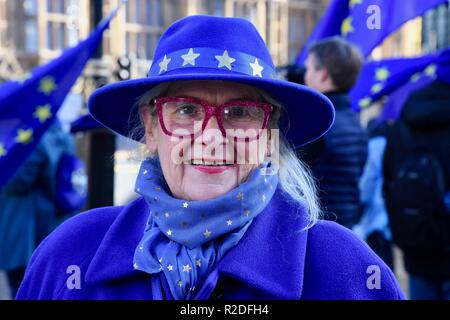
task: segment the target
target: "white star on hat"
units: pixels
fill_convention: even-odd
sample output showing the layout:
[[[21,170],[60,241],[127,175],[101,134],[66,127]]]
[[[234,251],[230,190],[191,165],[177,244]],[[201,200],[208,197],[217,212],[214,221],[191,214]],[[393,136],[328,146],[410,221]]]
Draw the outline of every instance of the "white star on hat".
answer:
[[[184,60],[182,66],[188,65],[189,64],[193,66],[195,66],[195,59],[196,59],[201,55],[197,53],[194,53],[192,47],[188,52],[187,54],[181,55],[181,58]]]
[[[183,272],[190,272],[191,268],[192,269],[188,263],[187,265],[183,265]]]
[[[163,62],[162,60],[159,64],[160,69],[159,72],[160,73],[164,71],[167,71],[168,66],[169,62],[170,64],[171,58],[167,58],[166,54],[165,56],[164,54]]]
[[[237,60],[229,56],[227,50],[225,50],[223,54],[224,55],[216,55],[215,58],[219,61],[218,68],[225,67],[231,70],[231,63],[232,63]]]
[[[260,63],[258,61],[255,57],[255,59],[254,63],[250,63],[251,69],[252,67],[253,75],[253,76],[257,76],[262,77],[262,75],[261,73],[264,68],[258,64]]]

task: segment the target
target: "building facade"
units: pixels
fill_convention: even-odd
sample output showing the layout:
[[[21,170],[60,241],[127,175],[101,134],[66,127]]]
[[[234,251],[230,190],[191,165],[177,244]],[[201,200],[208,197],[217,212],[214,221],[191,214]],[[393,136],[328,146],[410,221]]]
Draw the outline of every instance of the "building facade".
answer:
[[[126,56],[132,60],[132,77],[144,76],[147,71],[158,40],[163,31],[174,21],[188,15],[203,14],[246,18],[256,26],[268,45],[276,65],[283,65],[293,61],[326,6],[327,1],[301,0],[129,0],[125,7],[111,23],[110,29],[106,31],[103,43],[103,54],[98,65],[103,66],[110,81],[114,81],[112,69],[119,57]],[[45,62],[59,55],[62,50],[75,44],[81,39],[85,38],[93,27],[93,6],[101,4],[104,16],[119,4],[120,0],[0,0],[0,60],[15,62],[16,66],[15,71],[2,74],[3,78],[14,77],[17,73],[29,71],[32,67]]]

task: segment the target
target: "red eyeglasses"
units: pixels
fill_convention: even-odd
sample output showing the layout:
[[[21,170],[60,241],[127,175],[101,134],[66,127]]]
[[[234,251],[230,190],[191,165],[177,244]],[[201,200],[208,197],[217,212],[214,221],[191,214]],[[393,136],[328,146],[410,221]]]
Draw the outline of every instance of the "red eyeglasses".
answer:
[[[273,106],[267,103],[249,100],[241,100],[231,101],[218,106],[214,106],[202,100],[184,97],[160,97],[155,99],[155,103],[161,127],[165,134],[172,136],[194,136],[199,133],[203,132],[212,116],[215,115],[220,130],[223,136],[228,136],[233,138],[258,139],[262,130],[266,128]]]

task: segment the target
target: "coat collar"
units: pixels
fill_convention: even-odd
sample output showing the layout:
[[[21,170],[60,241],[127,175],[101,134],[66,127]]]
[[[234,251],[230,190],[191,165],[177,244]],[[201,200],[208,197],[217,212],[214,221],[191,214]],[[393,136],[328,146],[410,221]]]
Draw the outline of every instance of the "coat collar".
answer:
[[[219,263],[218,268],[220,273],[237,280],[243,284],[281,299],[300,299],[302,289],[307,237],[307,231],[301,231],[306,225],[306,216],[304,212],[289,206],[282,193],[278,190],[267,207],[254,221],[236,247],[230,250]],[[144,199],[140,198],[123,208],[104,236],[87,270],[85,279],[87,283],[112,281],[142,275],[142,272],[133,270],[133,258],[135,249],[141,239],[150,210]]]
[[[336,109],[350,109],[350,105],[351,105],[350,99],[348,95],[348,92],[344,91],[335,91],[333,92],[328,92],[324,93],[330,100],[335,108]]]

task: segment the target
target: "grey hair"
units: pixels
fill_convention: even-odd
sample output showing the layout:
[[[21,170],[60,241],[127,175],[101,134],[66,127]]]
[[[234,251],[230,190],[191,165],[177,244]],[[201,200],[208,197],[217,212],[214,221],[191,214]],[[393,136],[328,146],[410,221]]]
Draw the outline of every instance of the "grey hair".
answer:
[[[279,139],[279,145],[274,147],[279,149],[279,166],[278,171],[279,181],[281,188],[287,196],[287,200],[306,209],[308,213],[308,224],[305,229],[313,226],[321,217],[321,210],[319,200],[317,196],[317,190],[316,185],[309,168],[303,162],[296,153],[294,147],[288,144],[285,140],[281,134]],[[153,104],[153,99],[164,94],[169,90],[171,83],[162,83],[143,94],[138,100],[135,107],[150,106],[151,115],[155,115],[155,110]],[[277,128],[278,119],[283,108],[275,99],[265,92],[259,89],[255,88],[263,100],[275,106],[274,112],[271,116],[268,127]],[[145,138],[142,118],[138,115],[139,119],[130,119],[130,121],[136,124],[129,137],[136,140],[136,136],[142,137],[139,142],[145,143]],[[139,114],[139,112],[134,112],[134,114]]]

